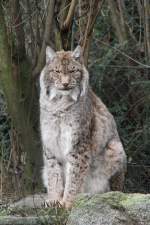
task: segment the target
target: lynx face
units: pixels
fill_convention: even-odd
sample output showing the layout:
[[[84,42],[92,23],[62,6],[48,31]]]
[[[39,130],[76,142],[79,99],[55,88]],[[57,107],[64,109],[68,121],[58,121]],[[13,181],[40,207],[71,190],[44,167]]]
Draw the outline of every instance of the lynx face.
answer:
[[[71,57],[69,58],[68,59],[69,55],[64,55],[63,52],[61,53],[57,53],[56,57],[51,61],[50,61],[48,65],[48,69],[46,78],[48,83],[50,82],[51,86],[54,86],[56,89],[61,90],[67,91],[74,88],[75,87],[80,85],[80,82],[82,78],[82,68],[80,64]]]
[[[44,84],[46,88],[46,94],[49,96],[51,101],[56,95],[69,95],[75,100],[77,99],[79,95],[83,92],[85,80],[84,69],[82,62],[82,59],[81,50],[78,46],[74,51],[74,52],[69,51],[67,52],[63,51],[55,52],[49,47],[47,47],[46,52],[46,67],[44,79]],[[87,76],[86,81],[88,78]]]

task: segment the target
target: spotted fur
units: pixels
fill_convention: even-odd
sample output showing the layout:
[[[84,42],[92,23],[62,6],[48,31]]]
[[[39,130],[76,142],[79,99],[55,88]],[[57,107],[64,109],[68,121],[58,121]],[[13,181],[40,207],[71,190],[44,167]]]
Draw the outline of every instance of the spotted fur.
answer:
[[[43,180],[48,192],[48,202],[59,201],[67,207],[71,206],[77,194],[81,192],[102,193],[110,190],[116,179],[118,188],[115,186],[115,190],[122,190],[126,165],[126,156],[116,128],[116,124],[113,117],[101,100],[94,94],[89,85],[89,74],[83,63],[82,56],[82,50],[79,45],[73,52],[67,51],[54,52],[49,46],[46,51],[46,64],[40,75],[40,85],[41,89],[40,96],[40,120],[41,136],[43,148],[44,167],[43,170]]]

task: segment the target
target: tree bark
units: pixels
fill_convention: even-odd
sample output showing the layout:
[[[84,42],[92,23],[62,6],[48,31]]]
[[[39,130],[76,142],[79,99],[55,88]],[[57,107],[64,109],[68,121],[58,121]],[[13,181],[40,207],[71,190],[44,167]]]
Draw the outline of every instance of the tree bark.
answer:
[[[45,55],[46,45],[49,43],[50,39],[51,32],[52,28],[52,25],[54,13],[55,0],[50,0],[48,6],[47,11],[47,15],[45,25],[45,30],[44,34],[43,39],[41,50],[39,55],[37,64],[33,72],[33,76],[35,77],[35,76],[39,75],[39,74],[41,71],[44,65],[45,61]]]
[[[26,154],[24,174],[24,177],[26,184],[24,185],[30,189],[32,184],[34,180],[34,175],[38,172],[36,171],[38,166],[39,160],[35,160],[42,157],[39,156],[40,152],[37,148],[37,145],[34,139],[35,135],[31,122],[28,117],[28,113],[26,107],[25,108],[25,103],[21,96],[20,87],[18,87],[16,79],[17,75],[15,69],[13,68],[17,68],[12,63],[11,55],[9,49],[5,24],[4,15],[3,17],[2,1],[0,1],[0,19],[1,23],[0,30],[0,78],[1,86],[3,89],[6,98],[8,109],[9,114],[10,114],[13,127],[17,130],[17,133],[23,150]],[[39,177],[38,175],[38,179],[40,180]]]

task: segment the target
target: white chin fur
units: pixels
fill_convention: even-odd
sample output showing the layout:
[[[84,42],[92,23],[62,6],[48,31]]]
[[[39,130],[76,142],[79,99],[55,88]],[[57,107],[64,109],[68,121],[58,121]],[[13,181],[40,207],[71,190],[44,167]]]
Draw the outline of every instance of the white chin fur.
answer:
[[[77,88],[75,88],[71,90],[59,90],[55,88],[51,88],[49,95],[49,99],[52,100],[56,97],[65,96],[69,96],[71,97],[73,101],[77,101],[80,95],[80,89],[76,87]]]
[[[71,95],[70,95],[72,99],[76,102],[78,99],[80,95],[80,89],[78,88],[76,88],[72,90]]]
[[[57,95],[57,90],[54,88],[53,87],[50,91],[49,96],[50,100],[53,100]]]

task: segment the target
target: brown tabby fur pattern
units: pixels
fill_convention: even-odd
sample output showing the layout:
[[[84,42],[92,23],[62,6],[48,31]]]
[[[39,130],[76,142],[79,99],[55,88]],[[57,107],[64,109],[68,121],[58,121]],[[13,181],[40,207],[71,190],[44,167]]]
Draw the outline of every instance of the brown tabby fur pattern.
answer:
[[[54,52],[50,47],[47,47],[46,54],[46,64],[40,75],[40,85],[41,89],[40,96],[40,124],[44,163],[43,174],[43,180],[48,192],[48,203],[59,201],[66,207],[71,207],[77,194],[83,192],[88,192],[92,194],[106,192],[112,190],[122,190],[123,186],[125,170],[126,170],[126,156],[116,128],[116,124],[113,117],[104,104],[93,92],[89,85],[89,74],[83,63],[82,56],[82,50],[79,45],[73,52],[67,51]]]

